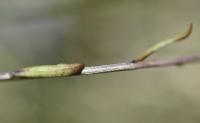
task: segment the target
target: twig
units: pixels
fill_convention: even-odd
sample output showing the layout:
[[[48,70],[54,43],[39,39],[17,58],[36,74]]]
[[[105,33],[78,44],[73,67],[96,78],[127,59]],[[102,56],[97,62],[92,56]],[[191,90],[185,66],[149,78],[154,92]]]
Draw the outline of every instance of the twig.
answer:
[[[192,23],[191,25],[190,23],[189,28],[187,31],[180,34],[171,38],[164,40],[159,42],[154,45],[138,56],[132,61],[134,62],[143,61],[151,55],[158,51],[158,50],[163,48],[167,46],[175,43],[180,42],[187,38],[191,35],[193,27]]]
[[[4,80],[23,79],[39,78],[60,77],[64,76],[81,75],[96,74],[100,73],[104,73],[122,71],[134,70],[139,69],[143,69],[157,67],[175,66],[179,66],[187,63],[200,61],[200,55],[193,55],[181,57],[173,59],[169,59],[154,61],[153,60],[149,61],[144,61],[144,60],[157,51],[162,48],[174,43],[182,41],[182,40],[188,38],[192,31],[192,25],[191,23],[189,29],[185,32],[179,35],[160,42],[159,42],[148,49],[141,55],[140,55],[130,62],[124,63],[120,63],[104,65],[96,66],[85,67],[85,65],[80,63],[76,64],[66,64],[48,65],[36,66],[23,68],[15,71],[3,73],[0,73],[0,80]]]
[[[96,66],[86,67],[83,69],[81,73],[82,75],[87,74],[95,74],[111,72],[124,71],[132,70],[145,69],[150,68],[163,67],[174,66],[178,66],[183,65],[187,63],[198,62],[200,62],[200,55],[188,55],[190,56],[185,56],[177,58],[172,59],[160,60],[153,60],[141,62],[133,63],[121,63],[105,65]]]
[[[81,73],[77,74],[73,74],[76,75],[83,75],[96,74],[112,72],[125,71],[135,70],[151,68],[174,66],[178,66],[190,63],[196,62],[200,62],[200,54],[198,55],[190,55],[176,58],[172,59],[156,60],[152,60],[143,62],[131,63],[120,63],[104,65],[96,66],[84,67],[86,68],[82,69]],[[10,80],[23,78],[24,79],[31,79],[31,77],[17,77],[18,71],[13,71],[15,72],[0,73],[0,80]]]

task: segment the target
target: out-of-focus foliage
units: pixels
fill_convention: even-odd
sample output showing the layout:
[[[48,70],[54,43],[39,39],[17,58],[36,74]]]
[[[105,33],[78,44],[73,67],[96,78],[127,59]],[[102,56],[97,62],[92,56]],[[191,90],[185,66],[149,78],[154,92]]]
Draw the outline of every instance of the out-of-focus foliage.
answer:
[[[0,0],[0,56],[1,60],[0,69],[2,71],[11,70],[32,65],[83,62],[87,65],[92,65],[112,63],[130,60],[139,53],[143,51],[148,47],[160,40],[167,38],[185,30],[192,21],[194,24],[194,32],[191,37],[184,42],[167,48],[154,55],[154,57],[161,58],[175,57],[186,54],[194,53],[198,53],[200,45],[199,40],[200,26],[199,6],[200,2],[196,0],[126,0]],[[189,123],[196,123],[200,122],[199,118],[200,110],[200,93],[199,89],[200,83],[199,72],[200,64],[177,68],[171,68],[144,70],[75,77],[23,81],[7,82],[0,83],[0,123],[7,123],[95,123],[131,123],[135,122],[140,123]]]

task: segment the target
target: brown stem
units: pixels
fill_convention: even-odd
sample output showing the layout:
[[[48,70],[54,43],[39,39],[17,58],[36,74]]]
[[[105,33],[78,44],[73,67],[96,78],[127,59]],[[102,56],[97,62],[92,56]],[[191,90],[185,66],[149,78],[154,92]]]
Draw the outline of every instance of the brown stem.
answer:
[[[200,54],[196,55],[190,55],[176,58],[172,59],[155,60],[151,60],[142,62],[132,63],[131,62],[123,63],[110,64],[97,66],[93,66],[85,67],[79,75],[85,75],[94,74],[107,73],[112,72],[125,71],[136,70],[140,69],[155,68],[165,67],[172,66],[178,66],[190,63],[196,62],[200,62]],[[5,73],[0,73],[0,80],[7,80],[20,79],[22,78],[18,78],[14,75],[18,73],[12,72],[9,72]],[[30,78],[25,78],[28,79],[32,79]]]

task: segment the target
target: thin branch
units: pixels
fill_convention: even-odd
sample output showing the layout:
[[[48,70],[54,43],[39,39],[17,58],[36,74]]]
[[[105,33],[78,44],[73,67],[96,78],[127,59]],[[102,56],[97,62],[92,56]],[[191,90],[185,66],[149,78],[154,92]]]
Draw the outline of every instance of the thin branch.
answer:
[[[124,71],[134,70],[143,69],[151,68],[162,67],[176,66],[180,66],[186,64],[196,62],[200,62],[200,55],[188,55],[190,56],[185,56],[177,58],[172,59],[160,60],[153,60],[141,62],[133,63],[121,63],[105,65],[96,66],[86,67],[83,69],[81,73],[82,75],[87,74],[95,74],[111,72]]]
[[[160,49],[174,43],[179,42],[187,38],[192,32],[192,25],[191,23],[187,31],[176,36],[163,41],[161,41],[154,45],[148,49],[141,55],[140,55],[130,62],[124,63],[109,64],[107,65],[93,66],[87,67],[83,64],[82,63],[74,64],[66,64],[48,65],[36,66],[23,68],[15,71],[3,73],[0,73],[0,80],[4,80],[23,79],[42,78],[59,77],[77,75],[84,75],[93,74],[104,73],[122,71],[151,68],[157,67],[176,66],[180,66],[180,65],[192,62],[200,62],[200,55],[193,55],[181,57],[173,59],[169,59],[154,61],[153,60],[149,61],[143,61],[151,55],[156,52]]]
[[[191,35],[193,27],[193,26],[194,25],[190,24],[188,29],[184,32],[180,34],[177,34],[179,35],[173,37],[159,42],[155,44],[151,47],[149,48],[144,52],[138,56],[132,61],[134,62],[143,61],[151,55],[158,51],[158,50],[163,48],[167,46],[175,43],[180,42],[187,38]]]
[[[81,73],[77,74],[73,74],[76,75],[85,75],[94,74],[107,73],[111,72],[126,71],[135,70],[151,68],[175,66],[178,66],[190,63],[199,62],[200,62],[200,54],[198,55],[190,55],[176,58],[172,59],[154,60],[147,61],[134,63],[120,63],[104,65],[96,66],[92,66],[86,67],[82,69]],[[0,76],[0,80],[5,80],[22,79],[31,79],[31,77],[19,77],[15,76],[17,75],[19,71],[15,71],[13,72],[1,73]],[[36,77],[39,78],[41,77]]]

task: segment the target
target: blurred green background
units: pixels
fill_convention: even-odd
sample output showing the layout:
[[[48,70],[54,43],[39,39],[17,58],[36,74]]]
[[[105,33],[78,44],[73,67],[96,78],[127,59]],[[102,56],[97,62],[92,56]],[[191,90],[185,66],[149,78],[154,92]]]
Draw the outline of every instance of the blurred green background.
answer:
[[[129,61],[150,46],[160,40],[168,38],[186,30],[191,22],[194,24],[194,31],[191,37],[182,43],[171,46],[155,54],[152,59],[157,58],[167,58],[196,53],[200,51],[199,35],[200,19],[199,13],[200,9],[198,0],[0,0],[0,56],[1,60],[0,71],[7,71],[16,69],[27,66],[48,64],[83,62],[87,65],[96,65]],[[48,79],[5,82],[0,83],[0,122],[3,123],[134,123],[200,123],[200,79],[199,74],[200,65],[194,64],[180,67],[172,67],[166,68],[102,74],[95,75]]]

